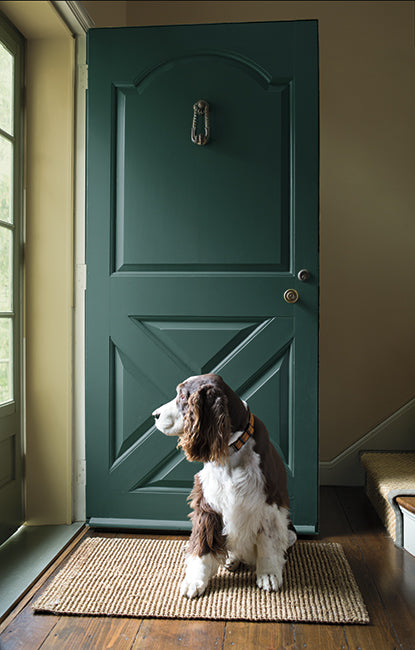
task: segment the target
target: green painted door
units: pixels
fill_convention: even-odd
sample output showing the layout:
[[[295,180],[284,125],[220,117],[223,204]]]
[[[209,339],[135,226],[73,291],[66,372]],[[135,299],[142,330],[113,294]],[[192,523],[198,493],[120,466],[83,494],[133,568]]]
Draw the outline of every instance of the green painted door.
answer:
[[[156,430],[150,413],[172,397],[177,383],[191,375],[216,371],[249,403],[251,410],[267,423],[273,442],[286,462],[294,522],[303,533],[317,530],[318,180],[318,79],[317,22],[300,22],[178,26],[90,30],[88,41],[87,274],[86,411],[87,461],[87,514],[92,524],[182,529],[189,527],[187,498],[198,465],[187,462],[172,440]],[[206,146],[193,143],[190,136],[196,101],[204,100],[209,104],[210,138]],[[289,288],[298,292],[298,302],[286,302],[284,295]],[[204,117],[197,117],[196,132],[204,132]],[[308,279],[298,279],[302,268],[309,272]]]

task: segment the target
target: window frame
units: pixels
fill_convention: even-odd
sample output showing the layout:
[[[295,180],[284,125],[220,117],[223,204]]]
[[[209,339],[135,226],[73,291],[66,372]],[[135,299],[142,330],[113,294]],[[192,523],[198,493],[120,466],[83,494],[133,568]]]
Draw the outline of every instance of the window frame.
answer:
[[[12,136],[2,131],[1,132],[13,145],[13,174],[12,187],[13,221],[9,224],[2,221],[1,226],[13,232],[13,243],[12,252],[13,256],[12,269],[13,274],[12,289],[12,307],[11,312],[2,312],[4,318],[12,318],[13,326],[13,382],[12,399],[0,406],[2,416],[6,414],[14,404],[17,406],[20,401],[21,387],[21,377],[22,309],[22,302],[23,288],[22,284],[23,240],[23,215],[24,199],[23,195],[24,167],[24,65],[25,41],[22,35],[0,11],[0,41],[4,46],[14,57],[14,84],[13,88],[14,98],[13,110],[14,114],[14,124]]]
[[[12,296],[11,311],[0,312],[0,320],[6,319],[12,322],[12,390],[11,399],[0,405],[0,422],[4,422],[10,430],[9,435],[15,438],[14,451],[14,466],[7,484],[11,488],[14,483],[15,496],[10,499],[10,510],[6,507],[4,526],[0,527],[0,541],[24,521],[24,454],[23,409],[24,383],[23,360],[23,276],[24,194],[24,174],[25,166],[24,159],[25,149],[24,145],[25,127],[24,113],[25,73],[25,38],[4,14],[0,11],[0,42],[14,56],[13,103],[13,124],[12,135],[1,129],[2,136],[12,143],[12,154],[13,158],[12,171],[13,175],[11,197],[13,218],[11,223],[0,221],[1,227],[12,232],[12,252],[13,258],[11,267],[13,275],[12,282]],[[5,441],[8,435],[3,431],[0,440]],[[4,424],[0,429],[4,429]]]

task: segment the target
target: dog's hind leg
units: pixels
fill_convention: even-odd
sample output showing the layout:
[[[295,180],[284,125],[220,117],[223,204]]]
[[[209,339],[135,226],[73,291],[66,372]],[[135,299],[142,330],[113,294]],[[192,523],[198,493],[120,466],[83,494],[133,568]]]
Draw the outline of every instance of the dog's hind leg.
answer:
[[[275,591],[279,589],[282,583],[282,577],[285,560],[284,551],[280,551],[275,548],[275,540],[263,533],[260,533],[257,539],[257,557],[256,564],[257,586],[267,591]]]
[[[286,561],[285,554],[289,545],[288,512],[284,509],[280,509],[276,506],[272,506],[273,509],[263,528],[258,533],[256,543],[256,549],[257,553],[256,562],[257,586],[267,591],[275,591],[279,589],[282,583],[283,577],[283,569]]]

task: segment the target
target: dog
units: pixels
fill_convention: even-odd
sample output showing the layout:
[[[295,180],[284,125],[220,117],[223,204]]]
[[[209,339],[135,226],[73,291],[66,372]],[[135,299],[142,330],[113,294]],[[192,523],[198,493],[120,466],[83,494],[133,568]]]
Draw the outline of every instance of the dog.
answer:
[[[185,577],[181,586],[181,594],[189,598],[201,595],[221,564],[233,572],[242,563],[255,569],[257,585],[265,591],[277,591],[281,585],[287,549],[295,543],[297,536],[289,516],[289,500],[284,463],[271,443],[265,425],[249,411],[248,405],[215,373],[189,377],[177,386],[176,397],[153,412],[156,427],[164,434],[179,437],[178,446],[182,448],[187,459],[204,463],[203,469],[195,476],[193,489],[190,495],[192,529],[187,550]]]

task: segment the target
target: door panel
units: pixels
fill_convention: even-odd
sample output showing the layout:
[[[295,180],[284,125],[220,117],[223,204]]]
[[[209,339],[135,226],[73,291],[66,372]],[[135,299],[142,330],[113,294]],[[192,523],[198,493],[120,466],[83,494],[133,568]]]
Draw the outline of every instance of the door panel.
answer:
[[[318,80],[316,23],[302,22],[92,30],[89,36],[87,247],[87,510],[92,524],[171,528],[189,528],[187,499],[198,464],[188,463],[176,448],[177,440],[166,437],[156,430],[150,413],[159,405],[172,398],[176,384],[191,375],[217,371],[264,421],[286,465],[294,521],[301,532],[314,532],[317,524],[317,344],[318,322]],[[196,146],[190,139],[194,103],[201,98],[209,102],[211,138],[207,146]],[[287,288],[295,288],[301,296],[295,305],[283,301]],[[310,270],[310,280],[302,283],[296,276],[301,267]]]
[[[243,270],[251,269],[288,270],[289,198],[289,85],[269,82],[248,65],[233,67],[228,57],[207,55],[172,61],[145,77],[145,83],[129,87],[115,87],[115,143],[117,176],[116,193],[116,270],[204,270]],[[194,101],[201,94],[209,98],[212,137],[209,147],[195,147],[189,137]],[[241,215],[255,220],[256,227],[249,239],[241,226]],[[221,199],[220,210],[214,210],[206,197],[213,192]],[[177,223],[186,230],[186,236],[177,237]],[[168,174],[160,173],[160,161],[170,169]]]

